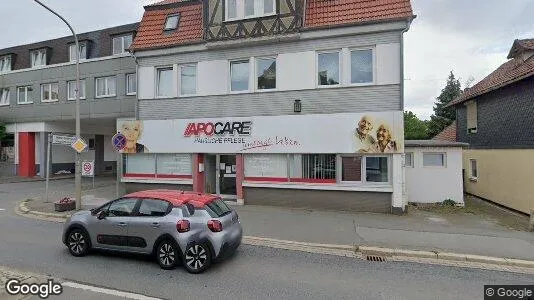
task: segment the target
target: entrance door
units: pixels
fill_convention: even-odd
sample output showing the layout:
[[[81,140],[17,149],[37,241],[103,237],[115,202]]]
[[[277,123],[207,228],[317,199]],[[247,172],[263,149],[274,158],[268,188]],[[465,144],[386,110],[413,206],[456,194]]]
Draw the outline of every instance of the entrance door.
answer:
[[[236,180],[236,155],[205,155],[206,192],[209,193],[218,195],[227,200],[233,200],[237,199]]]

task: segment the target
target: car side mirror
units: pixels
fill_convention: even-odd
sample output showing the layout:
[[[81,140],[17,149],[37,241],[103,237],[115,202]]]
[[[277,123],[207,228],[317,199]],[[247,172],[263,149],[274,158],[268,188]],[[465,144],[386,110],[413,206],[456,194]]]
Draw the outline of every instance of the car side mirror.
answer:
[[[97,214],[97,218],[100,220],[104,219],[106,216],[106,212],[104,211],[99,211]]]

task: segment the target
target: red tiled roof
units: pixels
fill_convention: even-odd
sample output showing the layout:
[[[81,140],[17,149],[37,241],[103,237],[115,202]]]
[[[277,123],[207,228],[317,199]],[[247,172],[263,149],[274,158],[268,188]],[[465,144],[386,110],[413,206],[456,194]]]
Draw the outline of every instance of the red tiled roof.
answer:
[[[452,142],[456,142],[456,136],[457,124],[455,120],[452,124],[447,127],[441,132],[431,139],[433,140],[448,141]]]
[[[396,19],[414,18],[410,0],[308,0],[305,15],[305,22],[304,27],[318,27],[358,23]]]
[[[534,55],[524,61],[520,58],[516,58],[506,62],[493,72],[472,87],[466,90],[457,98],[449,103],[447,106],[459,104],[475,97],[497,89],[518,81],[534,75]]]
[[[175,7],[162,9],[147,9],[144,14],[134,41],[132,45],[131,49],[136,51],[141,50],[165,47],[181,44],[188,44],[202,41],[203,30],[202,25],[202,2],[184,3]],[[177,30],[170,32],[164,32],[164,27],[168,14],[181,13]],[[183,2],[183,0],[167,0],[153,5],[159,5]]]
[[[140,198],[157,199],[166,201],[176,206],[183,205],[187,203],[193,204],[192,205],[197,208],[201,208],[205,205],[208,204],[220,197],[214,195],[197,193],[189,191],[172,190],[164,189],[156,189],[154,190],[150,190],[140,191],[128,194],[123,197],[132,198]]]
[[[158,6],[170,4],[176,3],[190,1],[188,0],[165,0],[161,1],[151,4],[144,6],[147,7]]]

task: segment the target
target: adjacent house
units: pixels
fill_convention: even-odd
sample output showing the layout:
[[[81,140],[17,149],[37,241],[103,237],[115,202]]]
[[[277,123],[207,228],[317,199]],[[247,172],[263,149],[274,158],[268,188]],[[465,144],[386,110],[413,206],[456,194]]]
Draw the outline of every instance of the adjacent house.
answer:
[[[470,144],[469,150],[464,151],[463,166],[466,172],[465,181],[466,192],[524,213],[529,213],[534,207],[534,186],[533,182],[534,158],[534,39],[514,40],[508,56],[509,60],[472,87],[464,91],[461,96],[448,104],[455,107],[457,112],[456,140]]]
[[[382,1],[332,0],[266,0],[244,1],[213,0],[201,1],[166,0],[146,7],[131,49],[138,64],[138,109],[135,117],[117,120],[117,131],[128,140],[123,152],[122,180],[127,191],[160,187],[214,193],[237,203],[395,213],[403,213],[407,203],[404,183],[403,84],[403,34],[408,30],[414,17],[409,0]]]

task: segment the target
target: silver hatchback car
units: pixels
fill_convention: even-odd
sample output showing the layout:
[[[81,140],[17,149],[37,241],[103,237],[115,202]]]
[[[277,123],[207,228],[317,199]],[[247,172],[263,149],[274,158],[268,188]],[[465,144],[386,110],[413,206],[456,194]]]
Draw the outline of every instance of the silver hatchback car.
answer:
[[[209,268],[214,261],[221,261],[234,253],[241,243],[242,237],[242,228],[237,212],[230,207],[218,196],[191,192],[172,190],[148,190],[129,194],[94,209],[75,213],[65,222],[62,239],[72,256],[86,256],[92,248],[154,255],[162,269],[174,269],[181,261],[189,273],[200,273]]]

